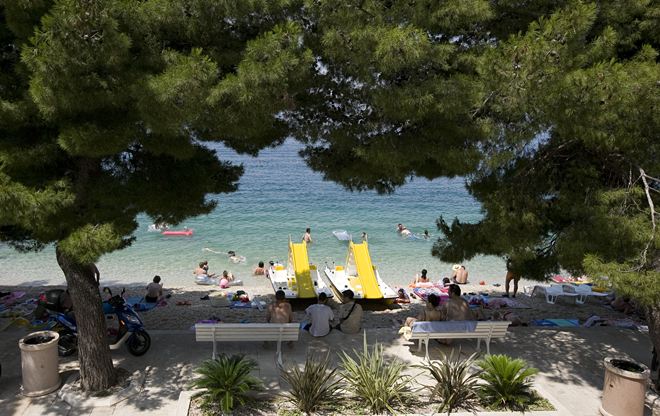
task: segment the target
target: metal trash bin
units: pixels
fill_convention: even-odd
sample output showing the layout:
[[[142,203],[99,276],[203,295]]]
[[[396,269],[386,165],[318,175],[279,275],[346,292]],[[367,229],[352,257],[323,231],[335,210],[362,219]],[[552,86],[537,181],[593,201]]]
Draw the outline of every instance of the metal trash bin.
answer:
[[[617,359],[610,357],[604,358],[605,372],[605,377],[600,412],[604,416],[643,416],[644,412],[644,408],[645,398],[650,371],[645,365],[624,359]]]
[[[23,379],[22,392],[23,395],[31,397],[44,395],[50,393],[59,388],[60,384],[58,348],[59,333],[52,331],[38,331],[30,334],[19,340],[19,347],[21,351],[22,381]]]

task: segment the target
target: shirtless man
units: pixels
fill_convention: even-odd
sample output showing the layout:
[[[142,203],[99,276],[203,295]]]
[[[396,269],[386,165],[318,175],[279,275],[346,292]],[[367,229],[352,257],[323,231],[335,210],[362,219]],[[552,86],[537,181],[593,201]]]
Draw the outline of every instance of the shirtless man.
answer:
[[[442,305],[441,309],[444,320],[450,321],[455,320],[474,320],[474,316],[472,313],[466,300],[461,297],[461,290],[459,286],[455,284],[449,286],[449,299]]]
[[[397,226],[397,232],[401,234],[402,236],[406,237],[410,235],[411,233],[411,231],[406,228],[403,224],[399,223]]]
[[[198,267],[193,271],[193,275],[198,276],[205,275],[209,277],[210,278],[212,278],[216,276],[216,274],[209,274],[208,271],[208,261],[203,261],[201,262],[200,262]]]
[[[519,274],[515,273],[511,270],[511,261],[509,258],[506,263],[507,269],[505,280],[505,292],[504,297],[509,297],[509,290],[511,281],[513,280],[514,284],[512,297],[515,298],[518,290],[518,283],[521,277]]]
[[[467,282],[468,277],[468,273],[464,265],[456,265],[453,267],[454,273],[452,277],[454,282],[454,283],[461,284],[466,284]]]
[[[276,301],[268,306],[266,317],[267,323],[291,323],[293,320],[292,307],[286,300],[284,291],[278,290],[275,295]]]

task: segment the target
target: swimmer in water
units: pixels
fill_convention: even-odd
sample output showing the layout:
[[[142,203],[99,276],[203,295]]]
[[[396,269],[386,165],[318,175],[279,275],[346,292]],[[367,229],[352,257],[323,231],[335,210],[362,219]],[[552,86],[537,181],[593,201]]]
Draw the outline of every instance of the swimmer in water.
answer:
[[[406,228],[403,224],[399,223],[397,226],[397,232],[401,234],[403,236],[409,236],[411,233],[411,231]]]
[[[240,256],[236,255],[235,251],[231,250],[233,251],[228,251],[229,258],[231,262],[236,264],[237,263],[243,262],[246,260],[244,256]]]
[[[424,230],[423,238],[427,240],[430,239],[430,235],[428,230]]]

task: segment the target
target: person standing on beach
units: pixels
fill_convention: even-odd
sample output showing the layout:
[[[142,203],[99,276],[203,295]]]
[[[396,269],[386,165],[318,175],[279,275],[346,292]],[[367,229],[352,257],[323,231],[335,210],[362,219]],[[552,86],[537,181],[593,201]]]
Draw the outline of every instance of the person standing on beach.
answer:
[[[318,303],[310,306],[305,310],[309,322],[302,329],[308,330],[311,335],[315,337],[322,337],[327,335],[331,329],[331,323],[334,319],[334,315],[332,309],[326,305],[327,299],[327,295],[323,292],[318,295]]]
[[[271,303],[268,307],[266,317],[266,321],[269,323],[291,323],[293,320],[292,306],[287,302],[284,290],[278,290],[275,294],[276,303]]]
[[[505,280],[505,292],[504,297],[509,297],[509,290],[511,281],[513,280],[514,284],[512,297],[515,298],[518,290],[518,283],[521,277],[519,274],[511,270],[512,263],[511,259],[507,259],[506,265],[507,269]]]
[[[302,237],[302,241],[308,244],[310,244],[312,243],[311,232],[311,228],[307,227],[309,228],[306,228],[305,232]]]

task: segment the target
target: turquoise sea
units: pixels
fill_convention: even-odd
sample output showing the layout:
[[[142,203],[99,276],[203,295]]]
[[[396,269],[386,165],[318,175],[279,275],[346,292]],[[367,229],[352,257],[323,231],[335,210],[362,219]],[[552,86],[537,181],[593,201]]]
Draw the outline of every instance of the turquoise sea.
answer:
[[[220,203],[211,214],[187,220],[176,229],[186,226],[194,230],[193,237],[167,237],[147,230],[152,220],[145,216],[139,218],[140,227],[135,233],[137,240],[130,248],[103,256],[98,264],[104,284],[146,283],[156,274],[161,275],[167,286],[193,286],[192,270],[199,261],[208,260],[212,273],[228,269],[249,286],[266,286],[265,278],[251,276],[251,272],[258,261],[279,260],[286,261],[288,237],[299,241],[306,227],[311,227],[313,242],[310,247],[310,261],[319,265],[345,262],[348,244],[333,237],[332,230],[347,230],[358,242],[363,231],[368,233],[372,261],[379,269],[386,282],[396,286],[407,283],[424,267],[434,280],[451,274],[451,266],[431,256],[431,247],[438,234],[434,221],[441,215],[450,219],[457,217],[463,221],[477,221],[481,215],[479,206],[467,192],[462,179],[413,180],[391,195],[379,195],[374,192],[351,193],[335,183],[324,181],[321,174],[311,171],[297,154],[301,145],[294,141],[288,141],[280,147],[265,150],[256,158],[240,155],[219,145],[214,146],[221,158],[244,164],[245,172],[236,193],[209,196]],[[56,262],[53,247],[38,253],[20,253],[0,244],[0,285],[32,285],[64,284],[64,277]],[[465,263],[471,281],[502,282],[505,272],[504,260],[494,257],[478,257]],[[395,230],[398,223],[403,223],[416,234],[428,229],[432,236],[431,241],[401,238]],[[247,258],[244,264],[231,264],[226,253],[230,249]]]

